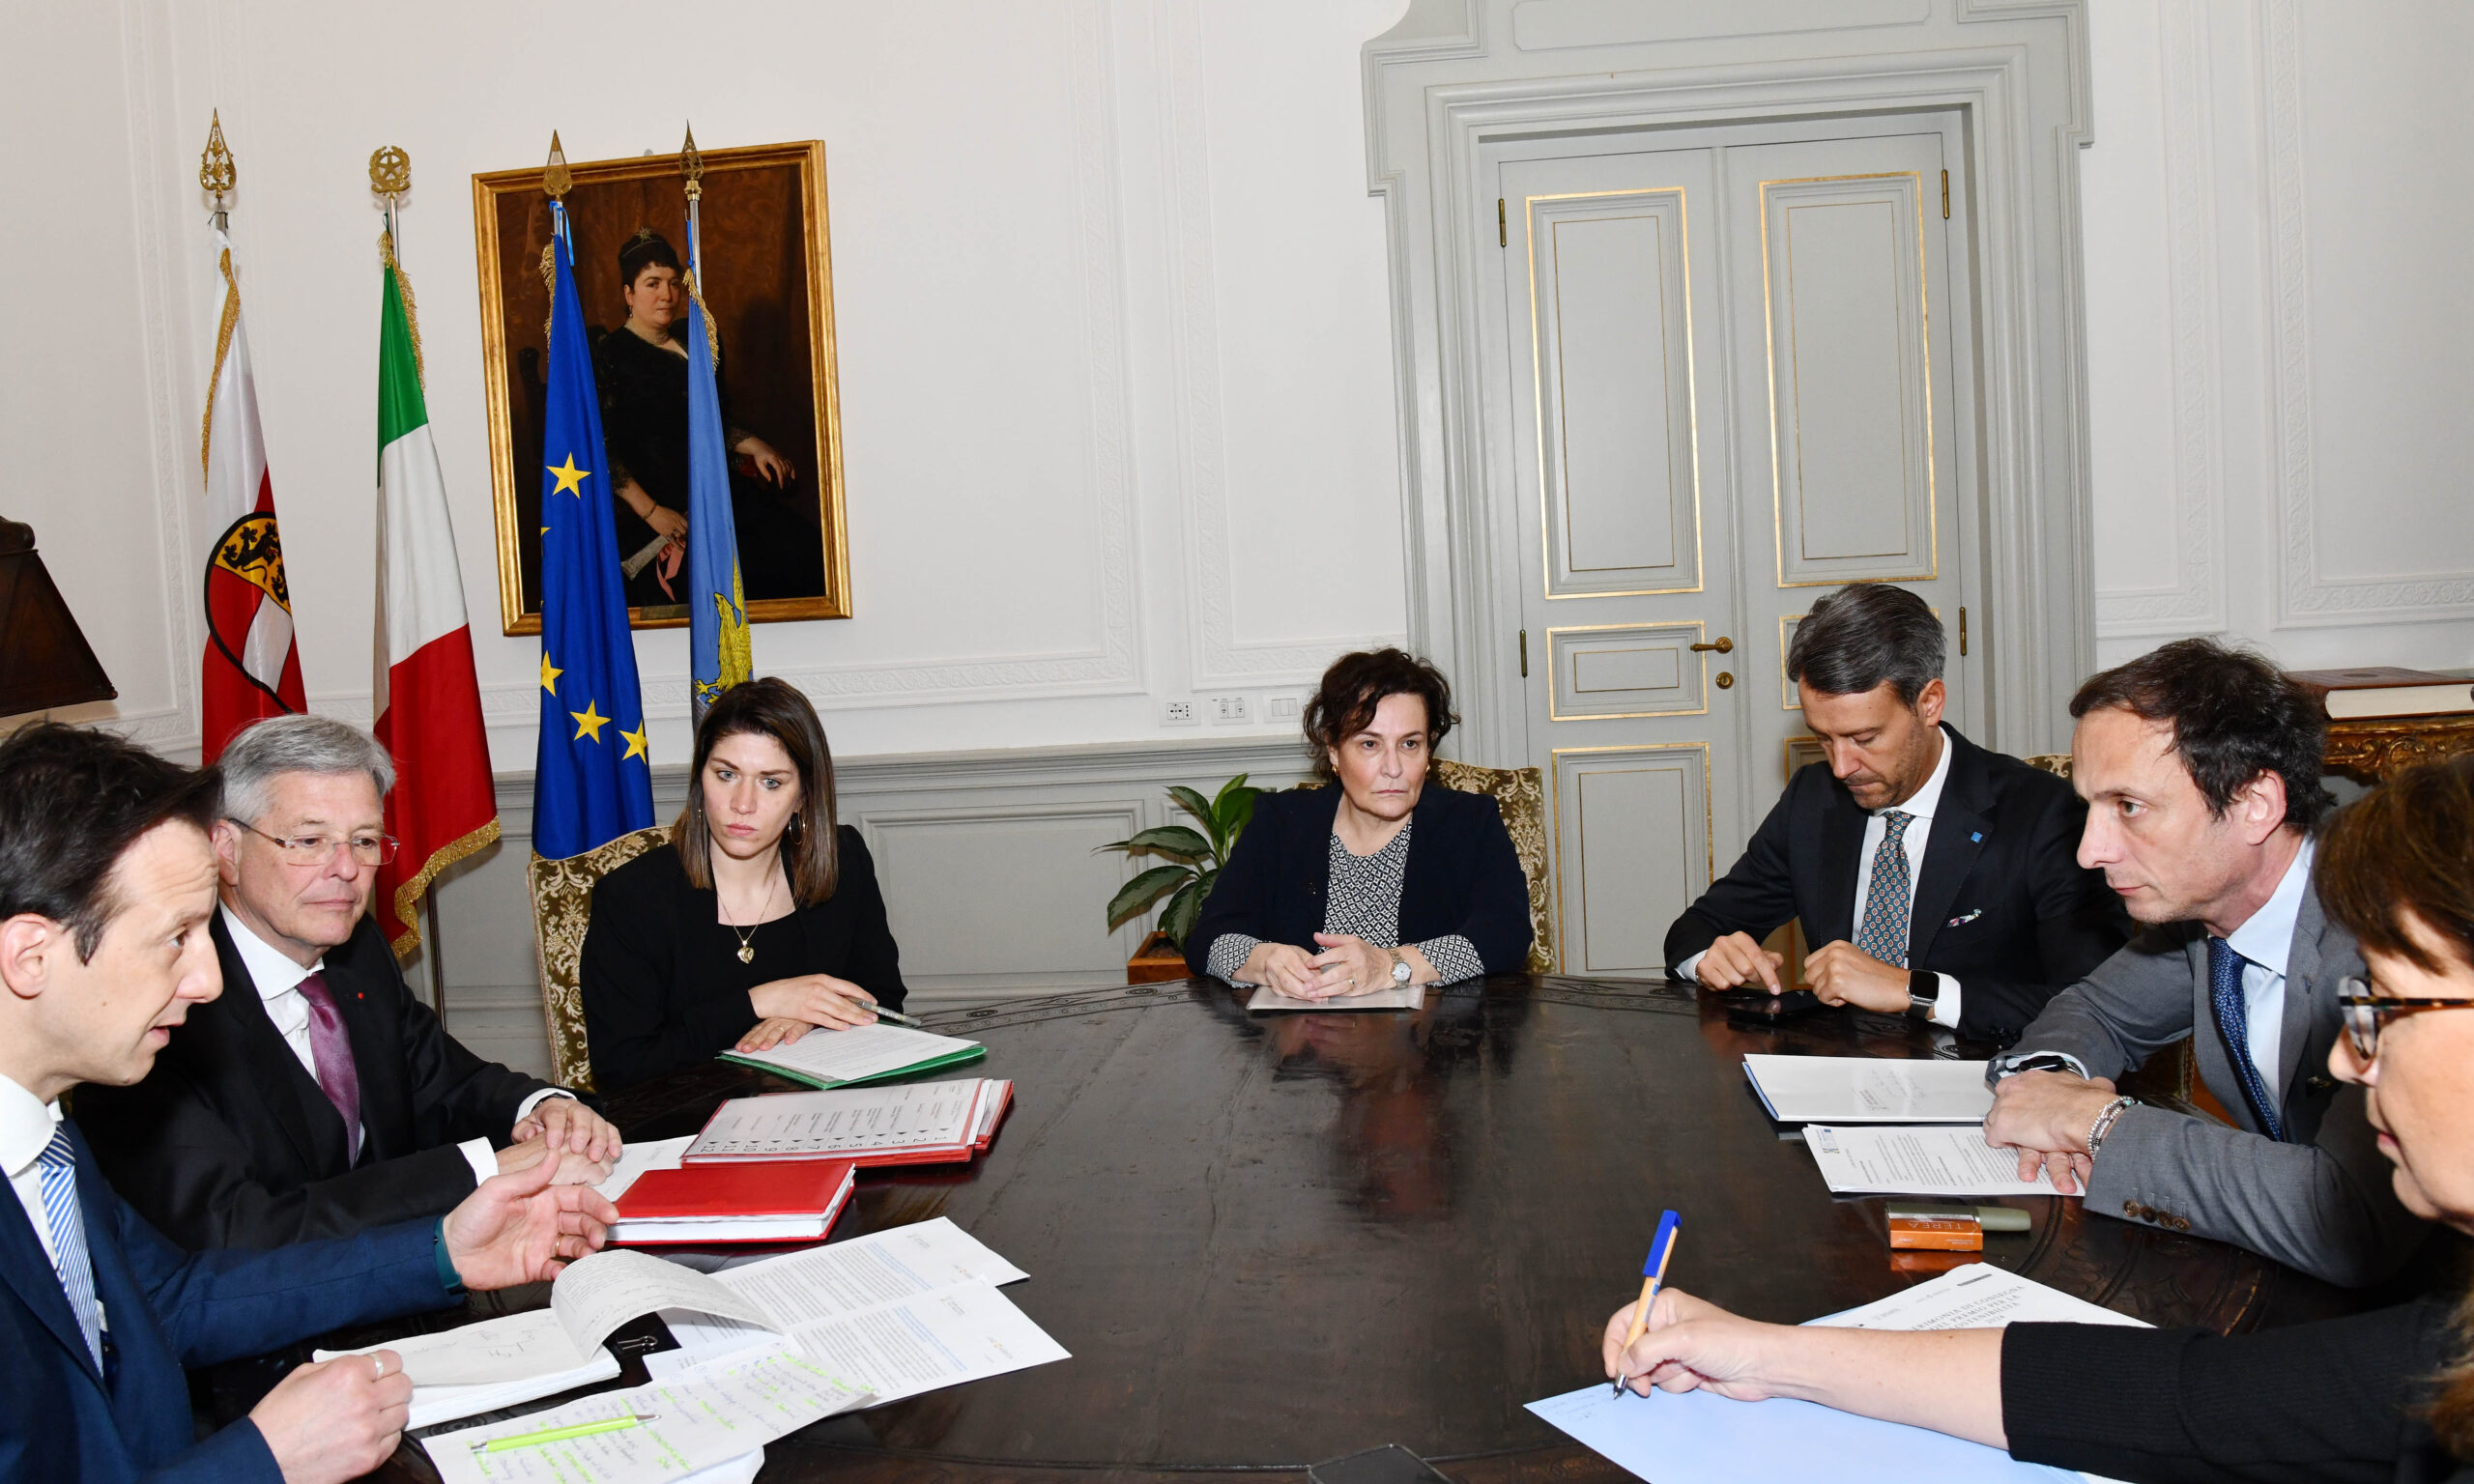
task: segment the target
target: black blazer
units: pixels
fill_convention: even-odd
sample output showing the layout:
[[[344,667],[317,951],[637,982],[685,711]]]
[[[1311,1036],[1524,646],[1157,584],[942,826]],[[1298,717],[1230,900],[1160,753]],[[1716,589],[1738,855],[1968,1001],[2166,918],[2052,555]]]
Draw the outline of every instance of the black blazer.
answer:
[[[2200,1329],[2162,1330],[2099,1325],[2014,1324],[2002,1333],[2000,1384],[2005,1433],[2014,1458],[2122,1479],[2198,1484],[2281,1484],[2303,1479],[2467,1484],[2474,1470],[2442,1449],[2419,1413],[2431,1397],[2431,1377],[2461,1352],[2446,1299],[2430,1298],[2372,1313],[2223,1338]]]
[[[348,1162],[344,1122],[274,1027],[217,911],[211,926],[224,980],[220,997],[191,1009],[146,1079],[132,1088],[80,1087],[74,1110],[112,1185],[161,1232],[187,1248],[270,1246],[352,1234],[379,1224],[444,1213],[475,1188],[474,1173],[455,1144],[479,1136],[504,1147],[523,1099],[551,1084],[482,1060],[446,1034],[433,1012],[413,996],[375,920],[364,915],[347,943],[324,955],[324,973],[350,1036],[360,1085],[364,1138],[358,1165]]]
[[[759,1022],[748,991],[775,980],[821,972],[856,984],[888,1009],[900,1009],[906,998],[896,945],[869,851],[858,830],[845,824],[838,831],[839,880],[831,899],[759,927],[749,938],[756,951],[752,963],[737,961],[737,932],[719,922],[715,891],[691,887],[676,849],[666,845],[648,851],[603,877],[594,890],[580,963],[581,995],[595,1085],[606,1092],[713,1059]]]
[[[2102,874],[2075,864],[2086,810],[2064,779],[1977,747],[1945,725],[1942,733],[1953,754],[1913,892],[1909,953],[1910,967],[1952,975],[1961,983],[1961,1034],[2006,1043],[2016,1039],[2051,997],[2103,961],[2127,941],[2129,924]],[[1799,769],[1735,866],[1675,922],[1664,940],[1667,964],[1679,964],[1731,931],[1763,939],[1792,918],[1800,919],[1810,948],[1855,937],[1855,893],[1868,814],[1823,762]]]
[[[1406,945],[1454,933],[1468,938],[1489,973],[1522,973],[1532,940],[1527,885],[1495,799],[1447,788],[1428,781],[1415,805],[1399,911],[1399,941]],[[1186,958],[1194,975],[1206,975],[1211,944],[1225,932],[1241,932],[1268,942],[1309,947],[1325,921],[1330,842],[1341,794],[1337,786],[1263,794],[1186,940]]]

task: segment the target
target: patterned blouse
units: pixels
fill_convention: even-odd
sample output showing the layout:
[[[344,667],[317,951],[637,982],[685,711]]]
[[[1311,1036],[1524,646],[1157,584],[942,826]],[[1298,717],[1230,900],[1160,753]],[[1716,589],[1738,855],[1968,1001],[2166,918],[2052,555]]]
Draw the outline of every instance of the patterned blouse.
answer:
[[[1372,856],[1351,855],[1336,831],[1329,840],[1325,933],[1353,935],[1378,948],[1398,948],[1398,911],[1410,843],[1412,820]],[[1433,966],[1445,984],[1482,976],[1483,962],[1468,937],[1451,933],[1414,945]],[[1212,975],[1233,985],[1245,984],[1237,976],[1260,939],[1239,932],[1226,932],[1214,941],[1207,964]]]

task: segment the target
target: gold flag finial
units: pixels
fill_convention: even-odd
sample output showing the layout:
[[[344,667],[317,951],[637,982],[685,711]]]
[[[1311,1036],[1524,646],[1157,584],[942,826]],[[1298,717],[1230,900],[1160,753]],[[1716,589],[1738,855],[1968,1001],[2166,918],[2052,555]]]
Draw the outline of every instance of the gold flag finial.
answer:
[[[558,134],[555,128],[545,168],[543,189],[553,200],[561,200],[572,186],[572,178]]]
[[[209,138],[201,157],[199,183],[202,189],[215,195],[217,213],[223,210],[222,196],[234,188],[237,176],[236,166],[220,129],[219,109],[213,112]]]
[[[691,123],[687,128],[680,157],[680,169],[687,182],[685,193],[690,202],[701,199],[701,179],[705,169],[703,158],[694,141]]]
[[[372,192],[390,198],[408,192],[410,185],[410,166],[408,153],[396,146],[383,146],[372,153],[369,161],[369,177]]]

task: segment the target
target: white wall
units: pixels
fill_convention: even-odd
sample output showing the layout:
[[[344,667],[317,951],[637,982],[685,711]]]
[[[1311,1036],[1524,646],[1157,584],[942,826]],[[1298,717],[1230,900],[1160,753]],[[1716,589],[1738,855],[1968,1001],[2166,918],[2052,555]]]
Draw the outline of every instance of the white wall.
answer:
[[[2173,635],[2218,631],[2258,643],[2289,666],[2474,664],[2474,292],[2468,291],[2468,241],[2474,238],[2474,110],[2463,82],[2474,71],[2474,12],[2451,0],[2094,0],[2090,7],[2097,141],[2083,157],[2100,656],[2116,662]]]
[[[22,306],[0,376],[0,512],[35,524],[44,556],[123,695],[110,716],[168,751],[194,747],[201,510],[196,432],[216,303],[194,162],[216,106],[241,170],[231,217],[312,706],[367,719],[378,223],[364,163],[380,143],[409,150],[417,183],[402,218],[497,768],[532,765],[537,641],[500,635],[469,176],[539,160],[555,127],[574,160],[675,150],[687,119],[705,147],[818,137],[826,147],[856,617],[756,629],[756,663],[814,694],[844,756],[1292,730],[1265,702],[1302,689],[1339,649],[1401,636],[1404,622],[1380,208],[1365,194],[1356,47],[1390,24],[1402,0],[1040,0],[903,4],[798,0],[683,11],[674,5],[444,3],[382,10],[280,0],[38,7],[21,18],[0,104],[20,230],[0,237],[0,264]],[[684,630],[638,637],[657,760],[685,756]],[[1164,728],[1162,702],[1201,693],[1247,695],[1252,726]]]

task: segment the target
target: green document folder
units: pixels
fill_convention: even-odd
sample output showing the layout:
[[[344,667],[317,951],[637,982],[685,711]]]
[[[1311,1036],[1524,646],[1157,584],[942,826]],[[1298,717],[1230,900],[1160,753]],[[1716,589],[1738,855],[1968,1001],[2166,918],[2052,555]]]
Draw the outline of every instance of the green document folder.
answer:
[[[944,1070],[984,1059],[987,1053],[984,1045],[973,1044],[968,1048],[860,1076],[838,1079],[823,1077],[753,1055],[725,1051],[717,1059],[752,1068],[821,1090],[865,1084]]]

